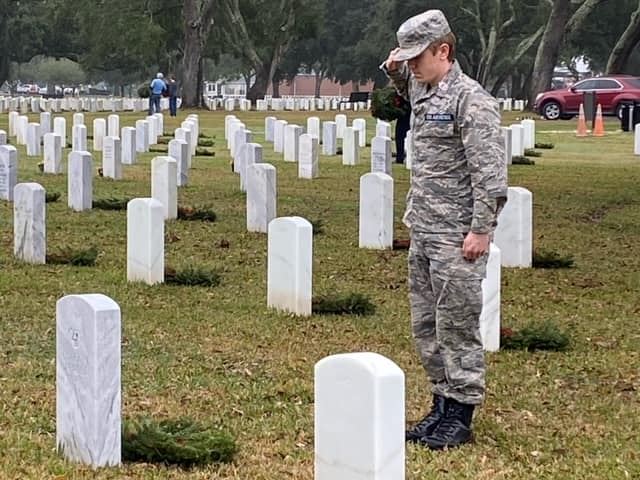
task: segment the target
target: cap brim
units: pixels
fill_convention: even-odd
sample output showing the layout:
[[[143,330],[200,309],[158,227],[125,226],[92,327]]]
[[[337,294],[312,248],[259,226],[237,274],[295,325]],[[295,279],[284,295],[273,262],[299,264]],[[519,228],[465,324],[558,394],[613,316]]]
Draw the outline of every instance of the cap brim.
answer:
[[[393,60],[399,62],[409,60],[418,56],[428,47],[426,46],[417,46],[410,48],[402,48],[394,55]]]

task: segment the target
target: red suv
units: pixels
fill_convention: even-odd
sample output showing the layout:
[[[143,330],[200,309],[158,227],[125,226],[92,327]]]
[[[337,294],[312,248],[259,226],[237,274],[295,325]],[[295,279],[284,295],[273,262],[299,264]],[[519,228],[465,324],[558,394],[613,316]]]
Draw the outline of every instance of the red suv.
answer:
[[[629,100],[640,101],[640,77],[617,75],[615,76],[590,78],[578,82],[568,89],[552,90],[538,94],[533,109],[548,120],[567,119],[578,114],[580,105],[583,100],[583,91],[596,91],[596,102],[602,105],[603,115],[615,115],[619,117],[622,103]]]

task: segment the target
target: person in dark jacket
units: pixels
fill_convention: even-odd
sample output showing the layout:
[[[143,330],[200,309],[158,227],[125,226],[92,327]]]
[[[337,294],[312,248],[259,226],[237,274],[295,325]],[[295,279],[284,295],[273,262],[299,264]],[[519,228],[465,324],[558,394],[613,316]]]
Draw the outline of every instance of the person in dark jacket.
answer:
[[[167,85],[169,100],[169,104],[170,116],[177,116],[177,107],[178,85],[174,75],[170,75]]]

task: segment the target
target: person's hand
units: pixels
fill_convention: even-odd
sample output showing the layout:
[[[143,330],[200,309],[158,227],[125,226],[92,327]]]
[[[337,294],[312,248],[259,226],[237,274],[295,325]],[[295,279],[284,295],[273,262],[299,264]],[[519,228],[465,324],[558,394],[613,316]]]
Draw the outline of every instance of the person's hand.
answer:
[[[388,72],[389,71],[394,71],[401,67],[402,62],[398,62],[394,60],[394,57],[396,53],[400,51],[399,47],[390,51],[390,53],[386,61],[385,62],[385,66]]]
[[[469,232],[463,241],[462,254],[464,258],[470,261],[474,261],[481,256],[489,251],[489,245],[490,241],[489,234],[482,234]]]

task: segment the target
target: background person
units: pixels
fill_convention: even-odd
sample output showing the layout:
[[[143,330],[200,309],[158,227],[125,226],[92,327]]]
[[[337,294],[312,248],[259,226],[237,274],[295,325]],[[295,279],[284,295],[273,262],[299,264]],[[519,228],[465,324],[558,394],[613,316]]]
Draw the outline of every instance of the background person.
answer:
[[[170,75],[167,83],[167,87],[169,100],[169,104],[170,116],[177,116],[177,106],[178,86],[174,74]]]
[[[149,115],[161,112],[160,104],[160,100],[163,92],[167,87],[163,79],[163,73],[157,73],[156,77],[150,84],[150,89],[151,91],[149,103]]]

